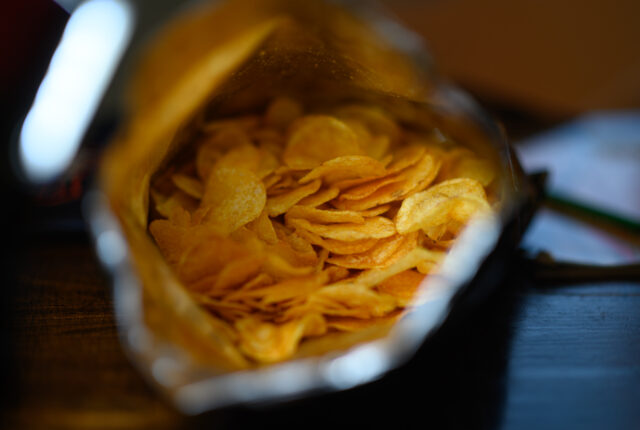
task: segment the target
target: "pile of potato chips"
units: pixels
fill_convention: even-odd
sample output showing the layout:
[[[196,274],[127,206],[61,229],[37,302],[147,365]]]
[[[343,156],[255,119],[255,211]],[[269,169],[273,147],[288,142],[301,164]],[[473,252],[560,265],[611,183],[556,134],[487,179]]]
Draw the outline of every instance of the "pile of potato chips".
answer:
[[[321,112],[306,113],[299,102],[283,97],[271,101],[263,115],[244,116],[201,123],[191,154],[156,175],[151,188],[152,205],[150,231],[162,253],[195,300],[217,317],[241,353],[258,364],[291,358],[302,339],[335,331],[351,331],[396,320],[410,307],[425,276],[434,271],[464,226],[474,217],[491,216],[495,198],[487,199],[487,190],[496,177],[492,163],[446,138],[439,131],[419,132],[402,125],[382,109],[368,105],[344,105]]]

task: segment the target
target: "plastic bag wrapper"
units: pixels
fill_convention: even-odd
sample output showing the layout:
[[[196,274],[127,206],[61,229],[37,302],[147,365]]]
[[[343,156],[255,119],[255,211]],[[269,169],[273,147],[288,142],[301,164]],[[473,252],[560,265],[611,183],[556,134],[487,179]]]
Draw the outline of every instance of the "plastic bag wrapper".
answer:
[[[498,192],[506,202],[516,180],[512,172],[505,168],[510,163],[507,149],[495,146],[490,137],[465,109],[466,103],[423,64],[416,65],[416,45],[407,45],[384,35],[376,18],[364,17],[334,4],[317,1],[240,0],[231,2],[202,4],[176,17],[156,35],[142,55],[128,94],[127,114],[115,139],[104,156],[98,179],[127,244],[133,286],[122,287],[140,294],[121,293],[131,302],[115,306],[129,326],[124,328],[127,343],[139,368],[152,380],[170,390],[196,383],[218,375],[231,375],[240,370],[255,367],[233,346],[233,337],[224,326],[192,300],[163,258],[148,232],[149,192],[151,178],[187,146],[198,124],[205,119],[221,118],[259,111],[274,96],[287,95],[309,106],[322,106],[354,101],[382,106],[403,121],[427,129],[438,128],[496,163],[502,170]],[[352,333],[339,333],[305,341],[293,359],[321,356],[331,351],[345,351],[357,344],[386,336],[391,328],[389,323]],[[186,411],[201,410],[184,395],[177,403]],[[135,308],[135,299],[141,307],[130,312],[126,308]],[[218,378],[219,387],[229,387]],[[306,388],[317,388],[310,381]],[[205,405],[226,403],[220,400]]]

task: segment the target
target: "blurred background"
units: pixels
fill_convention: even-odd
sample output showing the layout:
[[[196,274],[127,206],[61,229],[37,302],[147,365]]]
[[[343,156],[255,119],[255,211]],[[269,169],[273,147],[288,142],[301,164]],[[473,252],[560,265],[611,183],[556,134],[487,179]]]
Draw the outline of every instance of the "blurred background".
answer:
[[[273,420],[295,425],[295,417],[311,416],[323,423],[324,406],[340,412],[363,412],[386,407],[378,399],[392,391],[399,397],[391,405],[409,417],[429,402],[436,428],[640,428],[637,399],[640,394],[640,290],[637,275],[640,246],[640,3],[636,0],[386,0],[378,2],[424,39],[439,71],[475,96],[505,127],[527,172],[548,170],[548,199],[523,240],[522,251],[532,255],[545,250],[560,260],[612,266],[636,265],[636,277],[619,284],[589,282],[576,288],[571,281],[552,289],[542,289],[530,280],[512,276],[490,304],[459,322],[450,323],[406,370],[378,384],[317,402],[249,412],[243,409],[189,421],[172,410],[145,385],[119,349],[108,282],[94,258],[79,205],[98,151],[85,147],[76,170],[62,180],[43,187],[29,188],[14,176],[12,148],[76,1],[30,0],[4,3],[0,21],[1,178],[5,200],[2,221],[7,227],[3,268],[6,279],[1,307],[3,368],[5,375],[1,390],[6,428],[170,428],[248,425]],[[409,388],[421,389],[423,398],[408,397]],[[439,392],[424,393],[425,387],[438,387]]]

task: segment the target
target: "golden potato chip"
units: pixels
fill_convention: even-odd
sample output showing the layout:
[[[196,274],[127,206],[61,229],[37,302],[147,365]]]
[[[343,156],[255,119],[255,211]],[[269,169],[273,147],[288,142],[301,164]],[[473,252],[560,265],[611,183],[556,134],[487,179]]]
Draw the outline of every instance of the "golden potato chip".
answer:
[[[199,147],[196,154],[196,168],[198,176],[203,182],[206,182],[213,167],[218,160],[223,157],[224,150],[214,143],[206,143]]]
[[[212,291],[219,291],[243,283],[257,273],[261,267],[264,260],[264,256],[259,254],[254,254],[243,258],[237,259],[228,263],[220,272],[217,279],[212,287]]]
[[[260,239],[269,244],[274,244],[278,242],[278,237],[271,221],[268,215],[266,210],[263,210],[259,216],[255,220],[251,222],[247,225],[249,229],[255,232]]]
[[[384,163],[384,159],[391,146],[391,138],[387,136],[382,135],[372,137],[370,140],[364,142],[362,146],[366,154],[375,159],[380,160],[382,164],[386,166],[387,163],[391,160],[390,158]]]
[[[171,248],[175,243],[166,243],[170,239],[165,224],[159,225],[164,220],[157,220],[152,223],[150,227],[151,232],[163,253],[168,252],[171,257],[164,256],[168,260],[177,254],[178,258],[174,265],[180,279],[187,283],[194,282],[204,277],[220,273],[224,266],[234,260],[249,256],[256,251],[231,239],[220,237],[217,231],[209,228],[209,226],[200,226],[182,230],[181,240],[176,248]]]
[[[238,168],[222,168],[213,170],[206,185],[204,194],[200,205],[210,209],[206,217],[206,222],[213,224],[218,232],[223,235],[227,235],[240,227],[257,218],[264,208],[266,201],[266,191],[263,184],[252,172]]]
[[[383,205],[366,210],[357,212],[362,216],[367,217],[377,216],[383,214],[391,209],[391,205],[387,204]]]
[[[361,155],[347,155],[331,159],[314,168],[307,174],[298,181],[301,183],[306,183],[316,179],[323,179],[323,183],[330,184],[346,180],[351,179],[380,176],[386,173],[385,168],[379,161],[367,156]]]
[[[450,169],[449,176],[451,178],[461,178],[459,177],[475,179],[485,187],[491,184],[495,176],[495,172],[496,170],[488,160],[486,160],[474,157],[463,157]]]
[[[316,180],[305,185],[299,186],[285,193],[272,197],[267,200],[266,207],[269,216],[274,217],[283,214],[302,199],[315,193],[320,187],[322,183],[320,180]]]
[[[264,272],[268,274],[274,278],[279,280],[291,277],[302,276],[312,273],[314,270],[314,266],[305,266],[297,267],[291,264],[288,260],[277,254],[269,253],[266,258],[263,267]]]
[[[348,280],[338,281],[338,283],[345,283],[338,288],[334,287],[337,283],[329,286],[320,288],[310,294],[308,300],[312,303],[324,303],[326,307],[320,307],[325,315],[343,316],[353,316],[361,318],[380,317],[392,311],[397,307],[398,303],[396,298],[390,295],[380,293],[362,284],[356,283],[349,283]],[[344,307],[327,306],[327,301],[344,306]]]
[[[370,106],[354,105],[340,107],[336,111],[338,118],[352,119],[360,121],[365,124],[372,134],[376,136],[382,135],[387,136],[392,141],[397,141],[400,137],[400,130],[396,123],[380,109]]]
[[[331,202],[337,209],[358,211],[364,210],[393,201],[400,200],[412,193],[422,190],[430,184],[436,176],[440,165],[439,161],[429,154],[425,154],[420,162],[399,173],[400,180],[381,187],[374,192],[363,198],[356,200],[347,200],[341,197]]]
[[[289,263],[297,267],[302,266],[312,266],[316,264],[317,260],[317,255],[313,247],[309,246],[309,248],[298,252],[288,241],[283,240],[279,240],[275,245],[267,245],[265,248],[268,253],[275,254],[284,259]]]
[[[412,250],[418,245],[417,233],[404,236],[398,235],[388,238],[382,239],[373,247],[365,252],[356,254],[334,256],[326,260],[330,263],[340,266],[352,269],[367,269],[388,267],[396,261]]]
[[[158,213],[167,218],[169,218],[176,209],[182,209],[191,212],[195,211],[198,206],[197,200],[188,195],[184,192],[180,190],[176,190],[167,198],[158,194],[154,195],[154,200],[159,201],[161,203],[156,203],[155,208]]]
[[[490,211],[482,185],[477,181],[467,178],[456,178],[438,184],[426,190],[413,195],[404,200],[395,220],[397,229],[401,233],[406,233],[424,228],[435,227],[452,220],[465,222],[477,211]]]
[[[305,239],[296,232],[292,232],[285,235],[283,239],[286,243],[288,243],[291,248],[299,253],[304,254],[315,253],[313,246]]]
[[[282,180],[282,176],[274,173],[272,173],[263,179],[263,183],[267,192],[268,195],[269,193],[269,189],[278,183]]]
[[[438,263],[433,261],[432,261],[425,260],[420,262],[416,265],[416,269],[423,275],[427,275],[435,271],[438,266]]]
[[[285,193],[291,191],[296,188],[300,188],[297,182],[291,175],[286,175],[284,176],[280,176],[280,180],[276,182],[267,189],[267,194],[269,197],[273,196],[277,196]]]
[[[402,235],[396,235],[379,240],[376,245],[364,253],[345,255],[339,255],[328,258],[326,262],[339,266],[352,269],[368,269],[386,267],[392,263],[391,258],[405,239]]]
[[[199,200],[202,198],[204,191],[204,187],[200,181],[195,178],[182,174],[174,174],[171,178],[176,187],[184,192],[188,195],[194,198]]]
[[[361,200],[369,196],[384,186],[402,181],[403,177],[399,175],[389,175],[387,176],[370,181],[349,189],[342,193],[339,198],[341,201],[348,200]]]
[[[302,228],[296,230],[297,233],[311,243],[320,246],[324,249],[334,254],[338,254],[342,255],[347,254],[351,254],[364,252],[376,245],[380,239],[364,239],[353,241],[346,241],[330,239],[325,239]]]
[[[414,270],[406,270],[386,279],[377,286],[378,290],[384,293],[395,296],[401,306],[408,306],[416,296],[417,291],[425,277],[426,276]]]
[[[398,321],[398,319],[402,316],[402,312],[398,311],[394,311],[384,316],[371,318],[337,317],[330,317],[326,319],[327,323],[327,327],[342,331],[347,331],[349,332],[361,330],[375,326],[384,325],[391,325]]]
[[[268,107],[265,114],[265,122],[269,125],[282,129],[286,129],[289,125],[291,123],[303,114],[303,108],[298,102],[290,98],[284,97],[278,97],[271,102]]]
[[[422,159],[427,151],[427,147],[425,145],[417,144],[412,144],[397,150],[391,163],[387,168],[388,173],[396,173],[416,164]]]
[[[393,222],[381,216],[366,218],[362,224],[349,223],[326,225],[312,223],[304,219],[294,218],[287,219],[287,224],[294,228],[298,228],[306,230],[326,238],[347,241],[353,241],[363,239],[377,239],[392,236],[396,231]]]
[[[319,288],[329,280],[329,274],[325,272],[319,272],[307,276],[288,279],[278,283],[271,285],[244,291],[242,297],[257,297],[261,298],[261,302],[267,304],[285,301],[298,297],[305,297]]]
[[[314,194],[304,198],[296,204],[304,206],[315,207],[321,205],[333,199],[339,195],[340,189],[333,187],[329,187],[331,188],[322,189]]]
[[[359,145],[356,134],[343,122],[333,117],[324,115],[310,115],[299,119],[291,125],[286,148],[283,155],[283,160],[287,166],[299,169],[311,169],[328,160],[345,155],[364,155]]]
[[[350,273],[348,269],[340,266],[329,265],[324,271],[329,277],[328,283],[329,282],[333,283],[344,279],[348,277]]]
[[[275,283],[275,280],[269,275],[265,273],[260,273],[253,278],[242,285],[237,291],[244,290],[249,290],[257,288]]]
[[[290,208],[285,215],[285,219],[294,218],[301,218],[312,222],[324,224],[333,223],[364,223],[364,217],[357,212],[349,211],[329,210],[325,210],[304,206],[299,206],[297,205]]]
[[[348,279],[325,286],[322,290],[329,289],[340,289],[347,285],[357,284],[369,288],[373,287],[388,278],[402,271],[413,268],[421,261],[428,260],[433,260],[441,257],[443,253],[429,250],[420,247],[416,247],[410,251],[386,268],[365,270],[359,273],[356,277]]]
[[[297,345],[304,335],[308,333],[323,333],[324,319],[318,314],[308,314],[296,320],[280,325],[260,321],[256,316],[251,316],[236,322],[235,327],[240,337],[240,349],[248,356],[258,361],[269,363],[278,361],[290,357],[295,351]]]

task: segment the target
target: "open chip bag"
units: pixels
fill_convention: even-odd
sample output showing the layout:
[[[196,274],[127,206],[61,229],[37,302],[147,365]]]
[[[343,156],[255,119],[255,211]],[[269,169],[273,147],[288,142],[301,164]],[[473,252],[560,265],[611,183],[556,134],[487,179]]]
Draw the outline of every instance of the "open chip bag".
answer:
[[[383,16],[322,1],[239,0],[199,4],[174,17],[152,38],[140,57],[127,94],[126,114],[103,159],[90,216],[100,254],[114,274],[116,310],[123,341],[139,369],[184,412],[196,413],[230,403],[272,400],[322,389],[342,389],[369,381],[404,362],[446,316],[465,286],[517,244],[519,216],[529,190],[500,130],[467,97],[442,81],[428,67],[429,61],[413,36]],[[483,284],[494,284],[499,280],[485,277]]]

